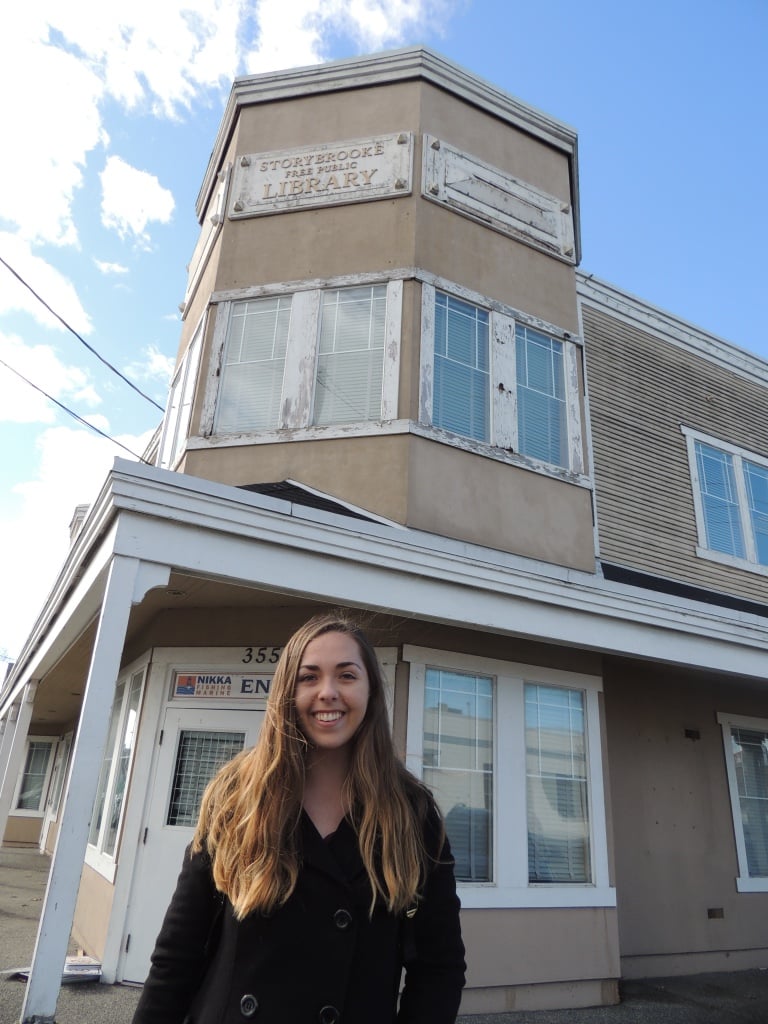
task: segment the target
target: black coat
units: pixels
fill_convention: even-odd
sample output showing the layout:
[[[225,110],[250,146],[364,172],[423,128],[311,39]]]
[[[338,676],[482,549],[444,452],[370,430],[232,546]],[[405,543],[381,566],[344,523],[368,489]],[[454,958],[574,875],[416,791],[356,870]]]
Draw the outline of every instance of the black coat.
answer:
[[[423,1024],[455,1024],[465,969],[452,860],[447,843],[430,871],[414,916],[392,915],[380,904],[369,918],[370,888],[353,828],[345,820],[333,837],[323,840],[306,814],[301,815],[301,867],[296,887],[286,904],[269,916],[253,913],[238,923],[228,902],[214,888],[208,856],[188,852],[152,956],[152,965],[132,1024],[239,1024],[250,1019],[256,1024]],[[436,851],[435,825],[428,828],[427,848]],[[398,1011],[397,1000],[403,965],[407,973]],[[213,931],[215,948],[205,950]]]

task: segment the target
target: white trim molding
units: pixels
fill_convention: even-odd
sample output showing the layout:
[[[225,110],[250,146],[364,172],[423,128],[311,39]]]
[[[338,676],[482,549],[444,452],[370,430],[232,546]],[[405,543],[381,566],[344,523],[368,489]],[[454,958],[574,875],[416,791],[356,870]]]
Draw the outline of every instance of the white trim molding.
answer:
[[[768,876],[750,876],[745,830],[743,821],[733,745],[732,730],[736,728],[743,728],[762,733],[768,739],[768,719],[761,719],[725,713],[717,713],[717,721],[721,726],[733,823],[738,865],[738,875],[736,879],[737,892],[744,893],[768,892]]]

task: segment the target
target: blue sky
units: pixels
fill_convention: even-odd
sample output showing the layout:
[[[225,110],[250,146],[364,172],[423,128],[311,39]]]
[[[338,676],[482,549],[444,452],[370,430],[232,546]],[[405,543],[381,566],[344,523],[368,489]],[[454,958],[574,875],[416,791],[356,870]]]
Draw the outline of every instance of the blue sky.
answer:
[[[422,43],[515,96],[578,130],[583,269],[768,360],[768,338],[763,311],[768,288],[766,168],[768,5],[765,0],[649,0],[641,5],[592,0],[579,4],[558,0],[311,0],[195,0],[175,8],[148,0],[98,8],[79,0],[40,0],[18,9],[0,40],[1,130],[6,158],[0,167],[0,255],[95,349],[162,407],[180,335],[179,306],[198,229],[193,209],[233,76],[279,69]],[[69,522],[75,505],[93,500],[119,448],[80,425],[0,364],[0,549],[5,584],[0,595],[0,657],[16,656],[66,556]],[[0,264],[0,360],[138,454],[159,422],[159,411],[108,370]]]

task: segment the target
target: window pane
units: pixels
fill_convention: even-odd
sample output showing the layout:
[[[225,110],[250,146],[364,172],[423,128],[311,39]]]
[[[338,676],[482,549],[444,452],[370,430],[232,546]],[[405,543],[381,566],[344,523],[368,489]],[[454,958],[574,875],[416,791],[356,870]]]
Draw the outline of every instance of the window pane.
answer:
[[[44,794],[43,789],[47,774],[48,764],[53,744],[51,741],[30,741],[28,745],[26,759],[16,808],[20,810],[39,811],[41,807]]]
[[[493,730],[492,678],[428,668],[426,674],[423,757],[425,782],[433,791],[446,820],[446,828],[456,862],[456,877],[466,881],[490,881],[492,876],[491,844],[492,840]]]
[[[748,496],[750,516],[754,538],[757,560],[759,564],[768,565],[768,469],[745,461],[744,468]]]
[[[489,316],[486,311],[439,292],[435,295],[435,332],[434,355],[433,408],[432,421],[434,425],[464,436],[486,441],[490,440]]]
[[[238,732],[206,732],[185,730],[180,733],[167,825],[196,827],[202,797],[207,784],[221,767],[244,748],[245,734]]]
[[[743,834],[750,877],[768,877],[768,733],[751,729],[732,728],[732,747],[738,788]]]
[[[735,481],[732,455],[696,441],[696,456],[706,534],[706,543],[708,548],[743,558],[745,553]]]
[[[117,733],[125,690],[125,680],[118,683],[112,708],[108,733],[97,789],[97,793],[92,816],[88,842],[92,845],[97,845],[102,821],[113,756],[115,751]]]
[[[381,419],[382,386],[386,308],[386,285],[335,290],[324,292],[314,406],[314,423],[320,425]]]
[[[530,882],[591,882],[584,698],[583,692],[533,684],[525,684],[526,771],[527,779],[529,877]]]
[[[567,466],[567,426],[563,353],[562,343],[519,324],[516,328],[516,356],[518,419],[518,446],[522,454],[559,466]]]
[[[131,680],[123,722],[121,740],[115,754],[117,761],[109,807],[106,836],[104,840],[103,851],[111,856],[114,855],[118,830],[121,817],[130,762],[135,740],[138,711],[143,679],[143,670],[134,674]]]
[[[215,426],[216,431],[222,433],[271,429],[278,427],[287,341],[290,322],[291,298],[283,296],[234,303],[226,340]]]

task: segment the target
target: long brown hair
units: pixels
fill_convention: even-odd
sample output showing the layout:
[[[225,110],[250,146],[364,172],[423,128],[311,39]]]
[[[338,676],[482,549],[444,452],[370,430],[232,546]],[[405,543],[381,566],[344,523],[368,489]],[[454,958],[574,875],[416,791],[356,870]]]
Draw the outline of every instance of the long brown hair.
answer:
[[[296,680],[307,644],[325,633],[338,632],[351,636],[358,645],[369,680],[369,697],[365,716],[352,742],[350,770],[344,785],[344,805],[358,835],[359,848],[372,887],[371,910],[380,897],[391,912],[401,912],[416,901],[425,869],[424,822],[434,804],[428,790],[405,769],[395,752],[390,730],[381,671],[375,653],[359,625],[344,615],[335,613],[316,616],[296,631],[284,647],[271,684],[265,717],[256,746],[239,754],[216,775],[204,793],[192,850],[206,850],[212,861],[214,885],[228,896],[239,919],[254,911],[269,913],[288,900],[295,887],[299,870],[298,834],[304,789],[307,741],[299,729],[295,705]]]

